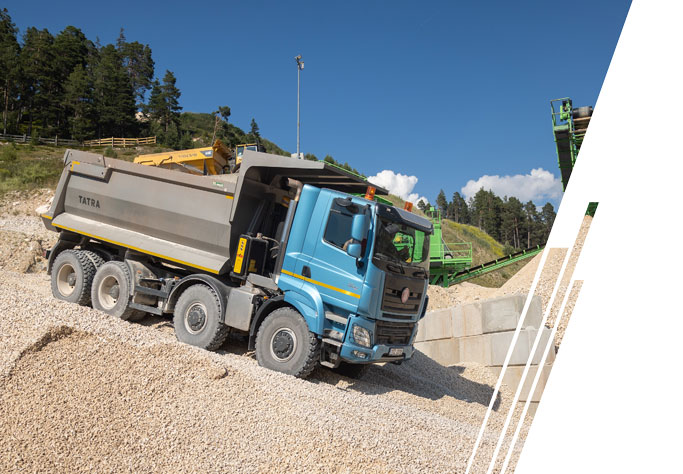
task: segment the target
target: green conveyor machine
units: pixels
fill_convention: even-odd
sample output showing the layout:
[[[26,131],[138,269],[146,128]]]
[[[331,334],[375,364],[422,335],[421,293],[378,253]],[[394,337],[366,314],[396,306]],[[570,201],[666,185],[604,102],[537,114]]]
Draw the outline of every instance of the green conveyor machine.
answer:
[[[593,106],[585,106],[574,108],[571,98],[567,97],[550,101],[553,130],[563,190],[565,191],[589,125],[593,112]],[[597,208],[597,202],[590,202],[586,214],[593,216]]]

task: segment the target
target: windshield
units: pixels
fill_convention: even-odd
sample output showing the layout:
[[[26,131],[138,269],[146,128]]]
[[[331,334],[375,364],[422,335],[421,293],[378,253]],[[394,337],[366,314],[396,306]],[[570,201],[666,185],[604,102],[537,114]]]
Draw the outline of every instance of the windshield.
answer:
[[[420,266],[428,268],[429,256],[429,235],[423,231],[410,226],[405,223],[393,221],[384,217],[378,216],[378,222],[375,245],[374,256],[383,260],[405,264]]]

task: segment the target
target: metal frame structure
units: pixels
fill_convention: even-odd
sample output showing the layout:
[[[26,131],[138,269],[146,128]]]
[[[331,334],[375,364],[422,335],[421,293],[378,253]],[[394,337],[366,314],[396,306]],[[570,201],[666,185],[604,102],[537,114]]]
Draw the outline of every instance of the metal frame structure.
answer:
[[[447,287],[452,285],[452,277],[462,271],[470,267],[472,263],[472,244],[468,242],[447,243],[443,240],[440,210],[436,210],[432,207],[428,212],[434,228],[434,232],[430,240],[430,284]]]

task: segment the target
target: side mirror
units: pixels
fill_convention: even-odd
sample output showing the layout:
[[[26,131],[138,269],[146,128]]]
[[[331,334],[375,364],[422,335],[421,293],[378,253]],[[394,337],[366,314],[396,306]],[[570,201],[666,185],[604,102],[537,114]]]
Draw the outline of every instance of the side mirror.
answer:
[[[362,248],[361,244],[356,242],[354,242],[347,245],[347,254],[357,259],[361,258],[361,254]]]
[[[355,214],[353,217],[351,231],[351,237],[357,241],[361,241],[367,237],[367,233],[369,228],[369,217],[365,214]]]

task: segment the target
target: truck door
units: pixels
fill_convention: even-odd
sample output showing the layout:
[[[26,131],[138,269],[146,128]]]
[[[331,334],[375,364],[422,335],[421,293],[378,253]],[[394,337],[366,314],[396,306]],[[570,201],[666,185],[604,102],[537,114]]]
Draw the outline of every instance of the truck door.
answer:
[[[358,210],[358,206],[339,205],[349,203],[347,199],[338,198],[332,199],[328,214],[319,233],[314,251],[309,263],[310,273],[308,277],[315,283],[326,304],[351,312],[356,311],[360,300],[360,295],[364,278],[364,267],[357,266],[357,260],[346,252],[346,246],[352,242],[351,235],[351,227],[353,216]],[[363,255],[367,252],[367,239],[362,243]]]

